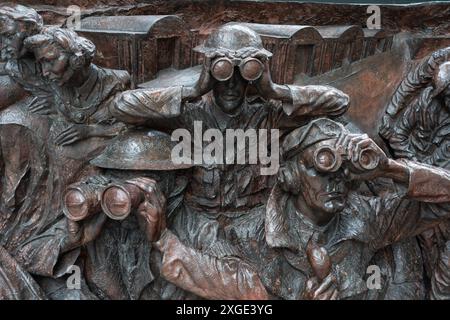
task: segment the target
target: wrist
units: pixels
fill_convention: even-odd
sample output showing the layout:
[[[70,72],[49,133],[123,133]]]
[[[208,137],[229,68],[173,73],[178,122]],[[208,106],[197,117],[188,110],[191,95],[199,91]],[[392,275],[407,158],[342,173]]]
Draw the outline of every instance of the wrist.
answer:
[[[169,242],[170,238],[174,235],[166,228],[164,228],[164,229],[161,233],[159,239],[153,243],[153,245],[158,251],[163,252],[168,248],[165,248],[169,245],[170,241]]]
[[[404,164],[398,161],[392,159],[388,159],[386,167],[383,171],[382,169],[382,175],[386,177],[390,178],[397,182],[404,184],[408,184],[409,183],[410,175],[410,171],[408,167]]]
[[[273,99],[283,100],[281,101],[292,103],[293,100],[292,97],[291,91],[288,85],[283,85],[275,84],[274,82],[273,87],[274,96]]]
[[[195,99],[198,95],[198,90],[194,87],[187,87],[183,86],[181,91],[181,95],[182,101],[185,101]]]

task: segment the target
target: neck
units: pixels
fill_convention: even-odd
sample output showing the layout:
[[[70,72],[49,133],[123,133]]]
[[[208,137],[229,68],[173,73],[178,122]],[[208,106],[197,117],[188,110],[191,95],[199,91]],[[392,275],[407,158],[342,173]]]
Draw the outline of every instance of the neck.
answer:
[[[298,195],[297,200],[295,202],[295,207],[298,213],[302,214],[304,216],[314,224],[318,226],[322,226],[326,225],[332,220],[335,215],[335,213],[330,213],[323,210],[317,209],[314,210],[309,207],[306,202],[302,195]]]
[[[240,114],[240,113],[242,110],[242,105],[235,109],[234,112],[227,112],[222,109],[217,103],[214,96],[213,95],[213,100],[215,108],[214,109],[215,116],[217,120],[220,120],[217,122],[226,122],[230,119],[235,117]]]
[[[89,78],[90,72],[91,67],[89,65],[78,70],[76,70],[70,79],[67,83],[68,86],[75,87],[77,88],[82,86],[87,80]]]

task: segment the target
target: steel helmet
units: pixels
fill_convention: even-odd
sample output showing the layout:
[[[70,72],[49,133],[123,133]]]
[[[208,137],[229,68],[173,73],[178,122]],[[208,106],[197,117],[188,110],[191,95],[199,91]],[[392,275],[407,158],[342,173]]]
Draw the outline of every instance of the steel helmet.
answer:
[[[238,23],[229,23],[222,26],[211,33],[203,45],[197,46],[194,51],[206,54],[214,52],[218,50],[223,50],[231,52],[235,52],[244,49],[252,48],[260,51],[268,57],[272,56],[272,54],[264,48],[261,38],[255,31]]]

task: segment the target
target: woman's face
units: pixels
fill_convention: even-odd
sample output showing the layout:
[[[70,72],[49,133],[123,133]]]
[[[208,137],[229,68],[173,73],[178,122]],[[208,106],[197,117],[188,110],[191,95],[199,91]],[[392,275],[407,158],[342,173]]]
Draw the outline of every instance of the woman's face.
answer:
[[[74,71],[70,64],[70,58],[69,54],[56,45],[51,43],[49,43],[41,46],[35,50],[35,55],[37,60],[41,65],[43,75],[46,79],[59,85],[63,85],[68,82],[73,75]]]
[[[12,20],[6,17],[0,17],[0,61],[6,61],[12,59],[18,59],[22,55],[23,47],[23,41],[26,36],[26,33],[20,31],[20,27],[19,23]]]

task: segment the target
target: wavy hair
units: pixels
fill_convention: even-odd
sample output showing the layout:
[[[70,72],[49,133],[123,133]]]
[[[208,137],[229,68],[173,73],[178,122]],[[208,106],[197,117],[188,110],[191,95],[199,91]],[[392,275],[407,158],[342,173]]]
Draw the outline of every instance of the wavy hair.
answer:
[[[0,4],[0,20],[2,16],[21,23],[25,24],[27,31],[29,35],[33,35],[38,33],[42,30],[43,26],[43,19],[34,9],[18,4],[8,3]]]
[[[33,50],[47,44],[52,44],[59,47],[70,56],[70,62],[73,67],[77,69],[81,67],[89,65],[92,61],[96,52],[96,46],[89,40],[80,36],[72,30],[56,27],[44,28],[40,34],[27,38],[24,43],[26,48],[29,50]]]

